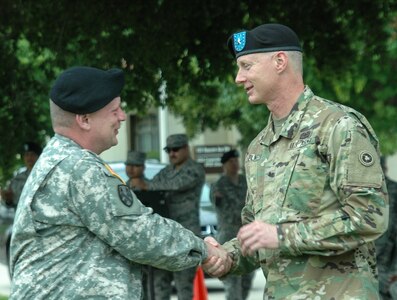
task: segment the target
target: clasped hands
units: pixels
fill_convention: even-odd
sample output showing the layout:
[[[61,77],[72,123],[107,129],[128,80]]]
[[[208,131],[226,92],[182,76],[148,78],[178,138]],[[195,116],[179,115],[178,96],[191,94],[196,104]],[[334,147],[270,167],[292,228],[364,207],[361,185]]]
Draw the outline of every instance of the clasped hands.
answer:
[[[277,227],[274,225],[259,221],[255,221],[241,227],[237,235],[237,239],[240,244],[242,255],[247,256],[254,255],[256,251],[262,248],[269,249],[275,249],[279,247],[279,243],[277,233]],[[209,255],[202,265],[204,271],[212,277],[219,277],[223,276],[229,272],[233,262],[225,249],[212,237],[206,237],[205,241],[207,245]]]
[[[206,237],[205,242],[207,246],[208,251],[208,255],[207,259],[203,262],[202,267],[204,271],[208,274],[213,277],[220,277],[229,272],[233,262],[227,251],[212,237]]]

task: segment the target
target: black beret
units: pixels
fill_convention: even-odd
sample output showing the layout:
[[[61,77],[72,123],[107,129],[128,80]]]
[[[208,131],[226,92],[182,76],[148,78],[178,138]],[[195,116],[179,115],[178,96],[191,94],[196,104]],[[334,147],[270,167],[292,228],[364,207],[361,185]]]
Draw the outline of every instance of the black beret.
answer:
[[[105,106],[115,98],[119,96],[124,85],[124,74],[122,70],[114,68],[106,71],[91,67],[77,66],[65,70],[56,80],[50,92],[50,99],[63,110],[77,114],[85,114],[97,111]]]
[[[42,152],[42,147],[36,143],[34,142],[27,142],[23,144],[23,149],[22,153],[31,152],[33,152],[39,156]]]
[[[235,33],[228,38],[228,46],[230,51],[235,58],[252,53],[282,51],[302,51],[299,40],[295,32],[287,26],[280,24],[263,24],[249,31],[243,31]]]
[[[222,164],[226,163],[229,159],[237,157],[239,157],[239,154],[237,150],[231,150],[229,151],[224,153],[221,158],[221,162]]]

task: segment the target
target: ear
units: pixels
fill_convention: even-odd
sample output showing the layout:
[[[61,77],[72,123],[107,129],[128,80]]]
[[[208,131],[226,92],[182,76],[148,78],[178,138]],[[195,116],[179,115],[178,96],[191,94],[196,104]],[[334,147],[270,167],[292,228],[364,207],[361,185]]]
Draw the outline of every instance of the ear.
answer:
[[[76,120],[76,122],[81,129],[85,130],[89,130],[90,128],[91,127],[89,114],[86,114],[80,115],[79,114],[75,116]]]
[[[276,68],[278,72],[282,72],[286,67],[288,63],[288,56],[284,53],[286,52],[278,52],[275,56],[275,58]]]

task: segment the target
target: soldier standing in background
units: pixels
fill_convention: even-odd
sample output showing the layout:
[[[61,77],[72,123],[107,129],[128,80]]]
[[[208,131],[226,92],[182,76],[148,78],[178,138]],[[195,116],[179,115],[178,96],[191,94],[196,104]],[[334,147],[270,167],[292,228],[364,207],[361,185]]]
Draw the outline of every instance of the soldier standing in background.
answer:
[[[217,239],[219,243],[225,243],[236,236],[241,226],[241,211],[244,206],[247,190],[246,178],[243,174],[239,174],[240,167],[239,160],[239,154],[237,150],[231,150],[222,154],[221,161],[223,166],[224,174],[211,186],[211,201],[216,210],[218,222],[218,227]],[[225,291],[226,300],[243,300],[247,299],[250,290],[254,272],[240,276],[234,275],[228,276],[223,280]]]
[[[24,186],[30,173],[32,169],[39,157],[42,151],[41,146],[36,143],[32,142],[27,142],[23,144],[23,153],[22,153],[24,164],[27,169],[22,172],[18,173],[14,178],[12,178],[7,188],[1,191],[1,195],[6,205],[15,209],[16,208],[21,194]]]
[[[142,180],[148,183],[148,179],[144,177],[145,164],[146,154],[142,152],[136,151],[129,151],[127,155],[127,159],[125,163],[126,167],[126,173],[129,178],[128,182],[127,180],[127,185],[133,190],[137,190],[141,189],[136,185]]]
[[[170,164],[159,172],[153,179],[146,184],[141,181],[141,187],[144,190],[159,190],[166,191],[165,197],[168,208],[169,218],[176,221],[186,228],[194,232],[199,237],[201,232],[199,217],[199,210],[201,190],[205,180],[205,172],[203,166],[191,159],[190,154],[187,136],[184,134],[175,134],[167,137],[166,146],[164,149],[169,155]],[[172,288],[171,282],[173,277],[177,291],[178,299],[192,299],[193,295],[193,284],[196,271],[196,267],[172,273],[158,269],[154,270],[154,292],[156,300],[167,300],[171,298]]]
[[[390,179],[387,175],[387,168],[385,159],[382,157],[381,161],[382,167],[386,175],[385,178],[389,196],[389,202],[390,212],[388,229],[382,237],[376,241],[377,255],[377,263],[379,275],[379,286],[380,294],[383,300],[397,300],[397,221],[397,182]]]

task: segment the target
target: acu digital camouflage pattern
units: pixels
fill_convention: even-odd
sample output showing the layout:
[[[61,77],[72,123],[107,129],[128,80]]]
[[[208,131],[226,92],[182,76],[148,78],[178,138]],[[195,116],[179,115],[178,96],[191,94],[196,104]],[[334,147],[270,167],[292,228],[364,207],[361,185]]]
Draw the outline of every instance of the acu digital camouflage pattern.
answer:
[[[226,175],[222,175],[211,187],[211,201],[215,209],[217,216],[217,242],[224,243],[236,236],[241,226],[241,211],[244,206],[247,192],[247,185],[245,176],[241,174],[238,174],[238,184],[233,183]]]
[[[148,183],[148,190],[161,190],[166,191],[165,198],[168,208],[169,218],[176,221],[199,236],[201,232],[199,217],[199,211],[201,190],[205,180],[205,172],[202,165],[189,158],[178,171],[173,165],[168,165],[163,169]],[[193,284],[196,268],[190,268],[173,274],[175,284],[177,291],[178,299],[192,299],[193,293]],[[154,269],[154,288],[155,299],[169,299],[171,294],[172,288],[171,283],[172,275],[162,270]]]
[[[379,274],[379,285],[382,299],[386,300],[397,299],[397,284],[390,285],[390,278],[393,276],[397,276],[397,204],[397,182],[395,182],[386,177],[386,183],[389,195],[390,209],[390,220],[388,229],[384,235],[376,241],[377,257],[377,263]],[[394,298],[391,296],[394,292]]]
[[[370,125],[362,115],[349,108],[315,96],[307,86],[284,124],[278,136],[274,135],[271,117],[267,126],[250,144],[245,161],[248,190],[248,198],[242,213],[243,224],[258,220],[278,225],[280,247],[276,250],[264,249],[257,251],[256,257],[244,258],[240,253],[238,244],[235,239],[225,245],[229,251],[233,251],[236,264],[232,271],[236,273],[246,272],[257,266],[261,267],[267,279],[264,299],[364,299],[368,300],[379,298],[374,241],[386,230],[388,219],[388,199],[384,177],[379,161],[378,141]]]
[[[15,208],[17,207],[23,188],[25,184],[30,173],[29,169],[24,171],[18,174],[13,178],[11,180],[8,188],[6,189],[10,188],[11,189],[13,193],[12,204],[11,206]]]
[[[247,190],[246,176],[239,174],[237,184],[233,183],[226,175],[222,175],[211,187],[211,201],[215,209],[217,216],[217,236],[216,238],[219,243],[224,243],[236,236],[242,224],[241,221],[241,211],[244,206]],[[230,300],[243,300],[247,298],[250,290],[254,272],[240,276],[229,276],[223,280],[223,282],[225,289],[225,299]]]
[[[121,194],[125,189],[124,183],[105,167],[103,160],[93,152],[85,150],[69,139],[56,134],[51,140],[36,164],[26,184],[16,214],[11,245],[11,269],[13,276],[10,299],[141,299],[141,265],[145,264],[174,271],[199,265],[207,255],[207,250],[203,241],[177,223],[152,213],[152,209],[143,206],[133,193]]]

